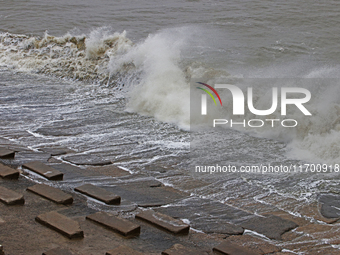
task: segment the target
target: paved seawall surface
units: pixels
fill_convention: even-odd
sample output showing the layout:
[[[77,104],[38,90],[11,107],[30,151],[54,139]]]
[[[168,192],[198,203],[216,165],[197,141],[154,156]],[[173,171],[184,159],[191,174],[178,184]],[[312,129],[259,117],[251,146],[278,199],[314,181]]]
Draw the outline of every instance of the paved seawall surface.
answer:
[[[204,254],[293,254],[293,252],[303,252],[307,254],[318,254],[321,250],[325,254],[337,254],[336,244],[340,241],[335,234],[340,228],[337,223],[338,218],[323,217],[318,206],[305,208],[319,220],[312,221],[305,218],[291,215],[274,207],[269,208],[259,203],[249,207],[239,207],[230,203],[226,204],[206,198],[195,196],[177,186],[172,187],[166,186],[161,182],[162,178],[157,178],[141,174],[132,174],[111,164],[103,166],[79,165],[67,163],[51,155],[61,153],[61,148],[48,148],[49,153],[33,150],[1,138],[1,147],[15,151],[15,157],[1,159],[1,164],[19,171],[20,175],[10,179],[0,178],[1,196],[13,197],[13,193],[24,198],[24,203],[12,204],[0,203],[0,242],[5,253],[14,255],[21,254],[33,255],[45,252],[59,252],[58,249],[63,249],[73,253],[83,255],[113,253],[132,254],[131,249],[138,254],[187,254],[200,252]],[[64,175],[63,179],[51,180],[44,177],[44,171],[40,174],[25,167],[31,161],[40,162],[39,167],[47,166],[46,170],[57,170]],[[109,204],[103,202],[109,196],[121,196],[121,203]],[[198,187],[203,184],[186,177],[187,187]],[[328,244],[316,245],[321,238],[331,240]],[[323,197],[323,206],[327,205],[327,197]],[[263,210],[262,214],[255,213],[253,209]],[[61,154],[68,153],[65,147]]]

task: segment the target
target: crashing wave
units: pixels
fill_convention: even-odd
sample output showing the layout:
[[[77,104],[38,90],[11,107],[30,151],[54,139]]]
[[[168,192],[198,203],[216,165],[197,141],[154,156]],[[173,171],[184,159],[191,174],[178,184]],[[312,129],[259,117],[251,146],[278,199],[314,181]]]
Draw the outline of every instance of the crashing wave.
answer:
[[[271,79],[265,79],[257,86],[255,80],[232,77],[225,71],[209,68],[195,59],[185,64],[182,54],[191,48],[186,37],[191,36],[187,29],[181,29],[165,30],[150,36],[135,45],[126,36],[126,32],[118,33],[112,33],[108,28],[101,28],[92,31],[89,35],[73,35],[69,33],[60,37],[51,36],[47,33],[41,38],[33,36],[17,35],[6,33],[0,34],[0,64],[20,70],[34,72],[72,79],[98,82],[110,87],[127,87],[129,92],[124,95],[128,98],[127,110],[141,114],[154,117],[161,121],[173,123],[186,130],[196,125],[201,125],[210,121],[216,116],[223,116],[230,118],[230,109],[232,109],[232,101],[228,93],[221,95],[226,99],[223,104],[227,108],[216,111],[209,116],[210,120],[204,119],[204,123],[196,123],[195,116],[190,116],[190,81],[198,79],[209,84],[234,82],[245,92],[247,87],[254,87],[254,104],[257,109],[267,109],[271,101],[271,89],[273,85]],[[314,75],[315,71],[302,77],[308,82],[306,86],[312,94],[312,99],[307,108],[314,114],[310,117],[299,114],[294,108],[287,114],[298,121],[299,125],[295,129],[265,127],[258,129],[241,129],[241,131],[269,138],[286,142],[289,156],[293,158],[330,163],[338,163],[340,159],[340,103],[338,95],[340,88],[338,79],[328,79],[318,80],[321,74],[326,72],[326,77],[330,76],[327,70],[319,69],[318,73]],[[300,87],[296,80],[285,79],[284,86]],[[267,118],[278,119],[282,117],[278,111]],[[250,119],[259,118],[247,113],[244,118]]]
[[[102,83],[109,81],[110,76],[107,67],[110,57],[125,53],[133,44],[126,36],[126,32],[118,33],[110,33],[107,29],[103,29],[95,30],[88,35],[74,36],[69,33],[63,36],[59,37],[52,36],[47,33],[41,38],[33,36],[19,35],[4,33],[0,33],[0,64],[16,68],[23,71],[30,71],[65,78],[80,80],[100,81]]]

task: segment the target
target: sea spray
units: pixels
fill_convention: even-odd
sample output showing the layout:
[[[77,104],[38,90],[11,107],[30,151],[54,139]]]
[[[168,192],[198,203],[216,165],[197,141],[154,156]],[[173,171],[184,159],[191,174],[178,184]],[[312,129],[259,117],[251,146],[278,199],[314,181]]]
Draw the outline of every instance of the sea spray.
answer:
[[[261,84],[256,84],[256,79],[245,79],[228,74],[224,69],[217,70],[205,65],[203,60],[196,56],[192,60],[182,56],[193,47],[192,36],[188,28],[174,29],[166,29],[152,35],[134,45],[132,41],[127,38],[126,32],[118,33],[107,27],[95,29],[87,35],[68,33],[60,37],[51,36],[47,33],[41,37],[0,33],[0,65],[26,72],[40,73],[68,79],[83,80],[100,84],[108,89],[125,89],[124,97],[128,99],[127,107],[128,111],[154,117],[160,121],[173,123],[186,130],[209,123],[220,115],[227,119],[231,119],[232,99],[230,94],[226,91],[219,91],[223,101],[224,108],[214,108],[213,102],[208,101],[208,108],[215,109],[201,123],[196,116],[190,116],[190,88],[194,96],[200,96],[200,92],[190,85],[194,79],[213,85],[217,83],[225,83],[237,84],[245,93],[248,87],[253,87],[255,109],[267,109],[270,102],[270,88],[276,85],[271,79],[267,79],[266,73],[247,75],[262,78]],[[256,129],[239,127],[238,130],[255,136],[269,138],[287,143],[287,155],[292,158],[329,163],[337,163],[340,159],[340,103],[339,99],[340,87],[337,72],[338,68],[332,67],[322,67],[302,74],[299,79],[304,80],[305,86],[312,94],[312,98],[307,106],[313,115],[309,117],[302,115],[292,107],[287,114],[288,118],[297,119],[298,126],[291,129],[269,126]],[[286,87],[301,87],[295,79],[282,78]],[[279,113],[276,112],[267,117],[271,119],[280,119]],[[247,112],[244,117],[249,120],[259,118]],[[279,73],[280,69],[275,69],[277,77],[282,77],[284,72]],[[276,76],[271,73],[268,77]],[[335,77],[334,79],[324,77]]]
[[[39,73],[78,80],[86,80],[96,82],[104,82],[108,80],[109,76],[107,65],[111,56],[124,53],[131,47],[132,43],[126,36],[126,32],[119,33],[117,32],[113,33],[108,28],[104,27],[93,30],[88,36],[84,35],[75,35],[68,33],[60,37],[51,36],[46,32],[42,38],[33,36],[19,35],[4,33],[0,33],[0,65],[15,68],[21,71]]]
[[[129,102],[127,106],[128,111],[137,112],[144,115],[153,116],[162,121],[174,123],[185,129],[189,129],[190,119],[190,86],[180,65],[181,57],[181,50],[186,45],[185,37],[181,31],[164,31],[154,35],[150,35],[146,40],[137,45],[126,54],[119,59],[112,58],[110,71],[114,73],[121,69],[122,64],[133,63],[137,70],[141,70],[141,76],[140,83],[133,86],[129,94]],[[174,32],[177,32],[177,36],[174,36]]]

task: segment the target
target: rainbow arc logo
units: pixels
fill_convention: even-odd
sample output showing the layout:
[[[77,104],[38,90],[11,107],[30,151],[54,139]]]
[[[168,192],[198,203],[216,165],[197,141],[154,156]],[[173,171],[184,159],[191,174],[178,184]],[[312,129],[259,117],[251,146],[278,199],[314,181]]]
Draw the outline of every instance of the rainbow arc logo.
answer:
[[[220,97],[216,90],[211,86],[207,84],[201,82],[197,82],[197,83],[205,86],[211,90],[218,98],[220,102],[220,103],[222,107],[222,102]],[[211,93],[211,92],[206,89],[199,87],[197,87],[197,88],[202,90],[206,92],[206,93],[210,95],[210,96],[213,100],[215,104],[216,105],[217,105],[216,101],[214,97]]]
[[[207,113],[207,99],[206,94],[202,94],[202,98],[201,113],[202,115],[206,115]],[[222,107],[222,102],[220,97],[216,90],[211,86],[205,83],[200,82],[196,82],[206,87],[212,91],[217,97],[218,98],[221,105]],[[212,93],[208,90],[204,88],[198,87],[197,88],[206,92],[213,100],[216,106],[217,106],[217,103]]]

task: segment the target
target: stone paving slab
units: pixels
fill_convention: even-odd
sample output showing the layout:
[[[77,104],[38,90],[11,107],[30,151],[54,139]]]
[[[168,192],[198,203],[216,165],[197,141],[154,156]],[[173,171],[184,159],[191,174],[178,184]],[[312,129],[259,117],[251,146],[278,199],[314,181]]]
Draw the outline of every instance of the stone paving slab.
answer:
[[[288,231],[298,227],[298,224],[289,220],[284,219],[280,217],[272,215],[266,217],[262,217],[256,216],[251,218],[240,224],[243,228],[255,231],[256,232],[264,235],[271,239],[281,240],[281,235]]]
[[[143,253],[141,253],[129,247],[123,245],[121,246],[120,246],[105,253],[107,254],[104,255],[143,255]]]
[[[166,250],[161,253],[163,255],[205,255],[208,253],[192,249],[184,246],[180,244],[174,244],[172,247]]]
[[[148,211],[144,211],[140,213],[138,213],[135,217],[139,219],[143,220],[155,225],[168,231],[174,234],[188,234],[189,232],[190,227],[189,225],[182,222],[181,220],[175,219],[167,215],[156,212],[149,210]]]
[[[75,136],[82,133],[83,132],[74,127],[72,126],[71,128],[69,125],[65,125],[65,123],[62,124],[64,125],[58,125],[57,127],[57,123],[53,123],[53,126],[46,126],[36,129],[35,132],[47,136],[57,136],[55,137],[62,136]]]
[[[61,248],[54,248],[56,249],[52,249],[47,251],[41,254],[44,255],[76,255],[76,254],[67,249]]]
[[[12,162],[18,165],[22,165],[31,162],[37,161],[47,163],[48,161],[51,157],[51,155],[47,153],[32,151],[24,151],[20,152],[17,152],[15,158],[16,159]]]
[[[253,251],[252,251],[241,246],[233,244],[232,243],[228,241],[224,241],[217,246],[213,248],[213,251],[218,253],[216,254],[232,255],[260,255],[264,253],[260,253]]]
[[[53,164],[58,163],[58,164],[62,163],[62,161],[58,159],[52,157],[48,159],[47,163],[55,163]]]
[[[62,180],[63,178],[63,173],[41,162],[37,161],[33,161],[25,164],[22,166],[32,171],[41,175],[50,180]]]
[[[64,175],[65,180],[66,178],[70,180],[79,179],[83,179],[85,175],[86,176],[99,176],[93,173],[89,173],[89,171],[85,171],[83,168],[66,163],[57,163],[55,164],[51,164],[51,166],[55,169],[61,171]]]
[[[6,159],[10,158],[14,158],[15,156],[15,152],[6,148],[2,147],[0,147],[0,158]]]
[[[68,205],[73,203],[73,197],[70,195],[64,192],[59,189],[43,184],[37,184],[33,186],[27,188],[27,190],[39,195],[52,201],[58,204],[61,204]]]
[[[261,215],[265,216],[269,216],[272,215],[277,216],[284,219],[289,220],[296,223],[298,226],[302,226],[310,224],[310,220],[307,220],[309,219],[303,217],[295,216],[285,211],[277,210],[275,211],[267,212]]]
[[[211,234],[216,233],[216,234],[237,235],[242,235],[244,231],[244,230],[241,226],[229,223],[225,221],[221,220],[216,222],[216,220],[207,218],[205,220],[201,220],[198,218],[192,222],[196,228],[204,232],[204,233]]]
[[[19,152],[30,151],[32,150],[29,149],[25,146],[23,146],[15,144],[0,144],[0,147],[6,147],[6,148],[15,152]],[[6,146],[1,146],[4,145]]]
[[[75,188],[75,191],[77,191],[84,194],[94,198],[107,204],[112,205],[116,204],[120,204],[121,198],[121,197],[114,194],[106,190],[91,184],[85,184],[81,186]]]
[[[97,155],[87,154],[89,155],[77,155],[67,156],[63,157],[63,160],[67,161],[73,164],[80,165],[84,165],[101,166],[113,164],[111,163],[113,162],[109,159],[103,158]]]
[[[301,204],[301,202],[297,201],[294,208],[290,211],[293,211],[297,213],[298,214],[302,215],[307,218],[312,218],[318,221],[320,221],[330,224],[337,222],[339,219],[339,217],[333,218],[328,218],[323,216],[320,211],[320,203],[317,201],[312,202],[307,204]],[[286,209],[285,207],[285,210],[290,210],[290,208]]]
[[[157,180],[153,177],[151,177],[145,174],[137,173],[138,174],[133,174],[117,178],[117,180],[121,181],[126,184],[124,185],[132,186],[140,188],[150,188],[159,187],[163,186],[161,182]]]
[[[263,240],[250,235],[235,235],[227,238],[226,240],[236,245],[243,246],[248,249],[254,252],[257,252],[261,254],[272,254],[276,252],[280,252],[281,248],[273,244],[268,241]]]
[[[40,215],[36,217],[36,221],[62,234],[66,236],[71,239],[74,238],[83,238],[84,234],[80,227],[79,223],[76,221],[63,215],[58,213],[55,211],[50,211],[52,212],[45,213]]]
[[[108,176],[117,177],[132,175],[126,170],[122,169],[115,165],[108,165],[106,166],[91,166],[87,167],[87,169],[95,172],[101,174]]]
[[[188,176],[183,175],[181,176],[171,176],[163,178],[162,177],[162,181],[164,181],[167,183],[169,183],[177,188],[181,190],[190,191],[188,192],[195,190],[195,189],[199,189],[206,186],[210,185],[211,183]]]
[[[107,189],[120,196],[127,200],[137,203],[138,206],[143,207],[149,207],[160,206],[172,203],[184,198],[187,197],[187,194],[174,189],[171,187],[154,187],[157,182],[150,183],[150,181],[146,181],[147,185],[142,185],[143,181],[140,181],[140,183],[136,182],[125,184],[117,184],[111,187],[108,187]],[[151,185],[150,187],[149,182]]]
[[[204,199],[195,197],[191,197],[165,207],[155,208],[153,210],[176,218],[188,219],[192,228],[200,230],[206,233],[213,233],[231,235],[238,235],[243,233],[243,227],[237,224],[248,219],[254,215],[234,207],[220,203],[221,202],[212,201],[208,199]]]
[[[67,148],[61,147],[46,147],[42,148],[39,148],[39,150],[44,152],[47,153],[48,153],[52,156],[65,155],[65,154],[74,152],[76,152],[72,150]]]
[[[5,188],[1,186],[0,187],[0,201],[8,205],[24,204],[25,200],[23,195],[9,189]]]
[[[0,163],[0,177],[2,177],[4,179],[18,179],[20,174],[20,172],[16,169],[6,166]]]
[[[139,235],[140,233],[140,226],[128,220],[114,216],[114,215],[104,212],[97,212],[97,213],[90,215],[86,216],[86,219],[93,221],[102,225],[121,234],[125,236],[132,236]]]
[[[340,196],[331,194],[320,194],[318,198],[320,206],[320,211],[321,215],[327,218],[339,218],[340,216]]]
[[[188,236],[177,236],[153,226],[143,221],[138,221],[131,218],[127,219],[141,226],[141,230],[140,237],[125,237],[111,230],[89,220],[85,219],[86,215],[92,214],[98,211],[88,207],[89,203],[85,197],[78,193],[73,194],[74,201],[72,206],[66,206],[53,203],[30,192],[26,192],[25,197],[26,206],[10,206],[0,203],[0,215],[5,221],[5,223],[0,223],[0,244],[3,244],[6,254],[13,255],[40,255],[44,252],[57,247],[66,248],[80,255],[103,255],[107,252],[122,245],[124,245],[148,255],[160,255],[162,251],[167,249],[176,243],[180,243],[188,247],[192,247],[193,243],[197,244],[209,254],[212,248],[220,242],[214,236],[206,235],[202,233],[191,231]],[[84,232],[84,239],[70,239],[51,229],[35,221],[35,217],[46,212],[55,211],[79,222],[81,228]],[[7,181],[0,179],[0,182],[7,186],[4,186],[20,193],[20,192],[30,186],[36,185],[31,179],[21,178],[20,182],[16,181]],[[97,205],[105,211],[112,210],[112,214],[116,215],[116,210],[120,211],[122,206],[108,206],[103,203],[99,204],[91,200],[91,205]],[[131,212],[122,214],[131,216]],[[122,204],[126,202],[123,199]]]
[[[306,241],[323,240],[327,240],[327,244],[332,244],[339,245],[340,243],[340,235],[339,237],[340,230],[340,226],[337,224],[324,224],[310,223],[310,224],[303,226],[297,228],[294,232],[298,233],[299,236],[301,241]]]

